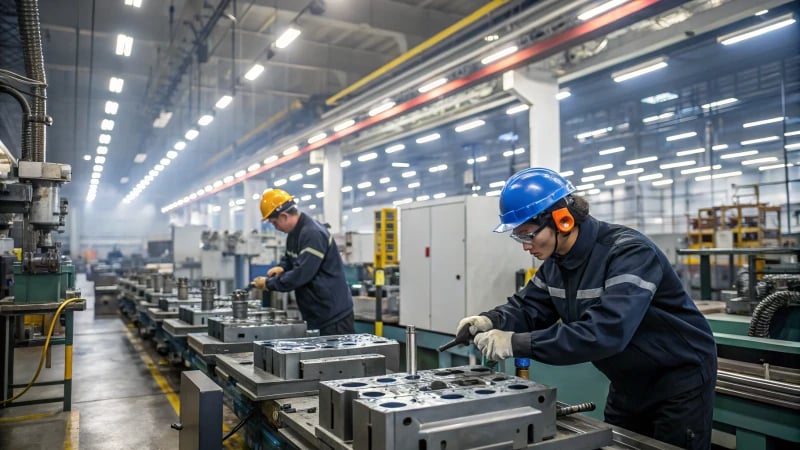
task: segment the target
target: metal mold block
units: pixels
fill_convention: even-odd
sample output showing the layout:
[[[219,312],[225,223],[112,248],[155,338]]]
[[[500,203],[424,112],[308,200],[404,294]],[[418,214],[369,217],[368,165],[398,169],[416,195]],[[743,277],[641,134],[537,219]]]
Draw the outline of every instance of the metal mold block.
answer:
[[[208,318],[208,335],[224,342],[252,342],[263,339],[274,339],[293,338],[305,336],[307,327],[304,321],[292,319],[276,322],[247,318],[249,319],[237,320],[230,316]]]
[[[206,333],[190,333],[187,337],[187,342],[190,349],[205,360],[210,361],[215,361],[215,355],[239,353],[244,352],[248,352],[252,350],[253,346],[253,342],[224,342],[210,336]]]
[[[386,358],[386,369],[393,371],[397,371],[399,367],[399,345],[397,341],[367,334],[354,334],[350,335],[327,336],[290,340],[259,341],[254,343],[254,364],[260,369],[285,379],[295,379],[300,378],[300,360],[314,359],[348,355],[354,355],[372,353],[383,354]]]
[[[328,381],[320,382],[320,394],[319,425],[342,441],[352,440],[352,402],[358,398],[387,398],[412,395],[428,392],[469,387],[493,386],[501,382],[506,382],[515,378],[481,366],[464,366],[455,368],[419,371],[414,377],[406,373],[395,373],[378,377]]]
[[[172,337],[186,337],[190,333],[196,333],[206,331],[208,325],[196,325],[187,323],[179,319],[167,319],[163,321],[162,329]]]
[[[178,312],[180,307],[185,306],[200,305],[201,300],[199,298],[195,299],[191,298],[187,300],[178,300],[176,297],[166,298],[160,298],[157,300],[159,309],[163,311]]]
[[[439,447],[461,448],[502,446],[509,448],[522,448],[556,435],[555,389],[520,378],[513,377],[489,385],[452,388],[439,391],[419,392],[415,395],[391,397],[359,398],[353,402],[353,447],[390,449],[415,448],[424,445],[430,448]],[[386,394],[391,395],[391,391],[385,390]]]
[[[216,302],[216,308],[209,310],[202,310],[200,305],[181,306],[179,310],[179,318],[185,322],[197,325],[207,325],[207,321],[209,317],[222,316],[231,316],[232,310],[230,302]],[[273,319],[275,316],[275,308],[260,308],[260,301],[249,302],[248,318],[255,318],[263,320]]]
[[[353,355],[303,360],[300,361],[300,377],[304,379],[333,380],[358,377],[380,375],[386,373],[386,365],[385,356],[380,354],[361,354],[359,355]]]

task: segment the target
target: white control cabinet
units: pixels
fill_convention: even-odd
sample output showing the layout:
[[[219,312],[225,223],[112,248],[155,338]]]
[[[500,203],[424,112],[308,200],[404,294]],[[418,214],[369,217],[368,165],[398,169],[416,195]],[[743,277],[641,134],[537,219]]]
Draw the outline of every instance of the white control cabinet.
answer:
[[[459,320],[466,316],[480,313],[506,302],[507,297],[515,291],[515,271],[531,267],[533,258],[506,234],[493,233],[498,221],[498,198],[465,196],[417,204],[400,208],[400,324],[414,325],[418,328],[450,334],[454,333]]]

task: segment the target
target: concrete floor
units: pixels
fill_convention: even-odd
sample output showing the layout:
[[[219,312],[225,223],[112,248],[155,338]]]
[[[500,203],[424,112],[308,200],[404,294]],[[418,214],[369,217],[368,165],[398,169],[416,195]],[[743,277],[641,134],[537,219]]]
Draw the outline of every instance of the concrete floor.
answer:
[[[152,344],[139,340],[135,328],[129,328],[120,316],[94,317],[93,285],[80,273],[77,284],[87,301],[87,310],[75,313],[75,336],[73,349],[73,379],[72,412],[63,412],[61,403],[44,404],[0,409],[0,449],[163,449],[178,449],[178,432],[169,427],[177,421],[178,391],[180,380],[180,368],[170,365],[154,352]],[[35,371],[40,357],[41,347],[29,348],[17,348],[15,356],[15,383],[28,382]],[[56,346],[52,353],[52,369],[43,369],[38,381],[63,380],[64,346]],[[62,386],[32,388],[21,400],[61,396]],[[232,426],[236,419],[227,412],[226,421]],[[156,380],[159,374],[162,378],[162,388]]]

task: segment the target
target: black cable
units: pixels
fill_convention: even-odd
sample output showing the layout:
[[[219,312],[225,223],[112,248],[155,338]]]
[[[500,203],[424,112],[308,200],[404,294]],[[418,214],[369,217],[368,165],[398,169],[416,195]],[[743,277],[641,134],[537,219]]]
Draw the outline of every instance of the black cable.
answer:
[[[228,434],[223,437],[222,442],[223,442],[229,438],[234,434],[251,418],[255,411],[256,410],[251,410]]]

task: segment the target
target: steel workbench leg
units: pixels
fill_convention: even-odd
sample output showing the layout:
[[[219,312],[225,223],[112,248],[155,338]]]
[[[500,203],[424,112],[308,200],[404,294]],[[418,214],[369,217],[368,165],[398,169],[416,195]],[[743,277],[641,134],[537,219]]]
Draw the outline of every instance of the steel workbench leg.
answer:
[[[64,381],[64,404],[63,411],[71,411],[72,372],[73,329],[74,323],[73,316],[74,312],[68,309],[65,313],[65,358]],[[57,320],[58,318],[53,319]]]

